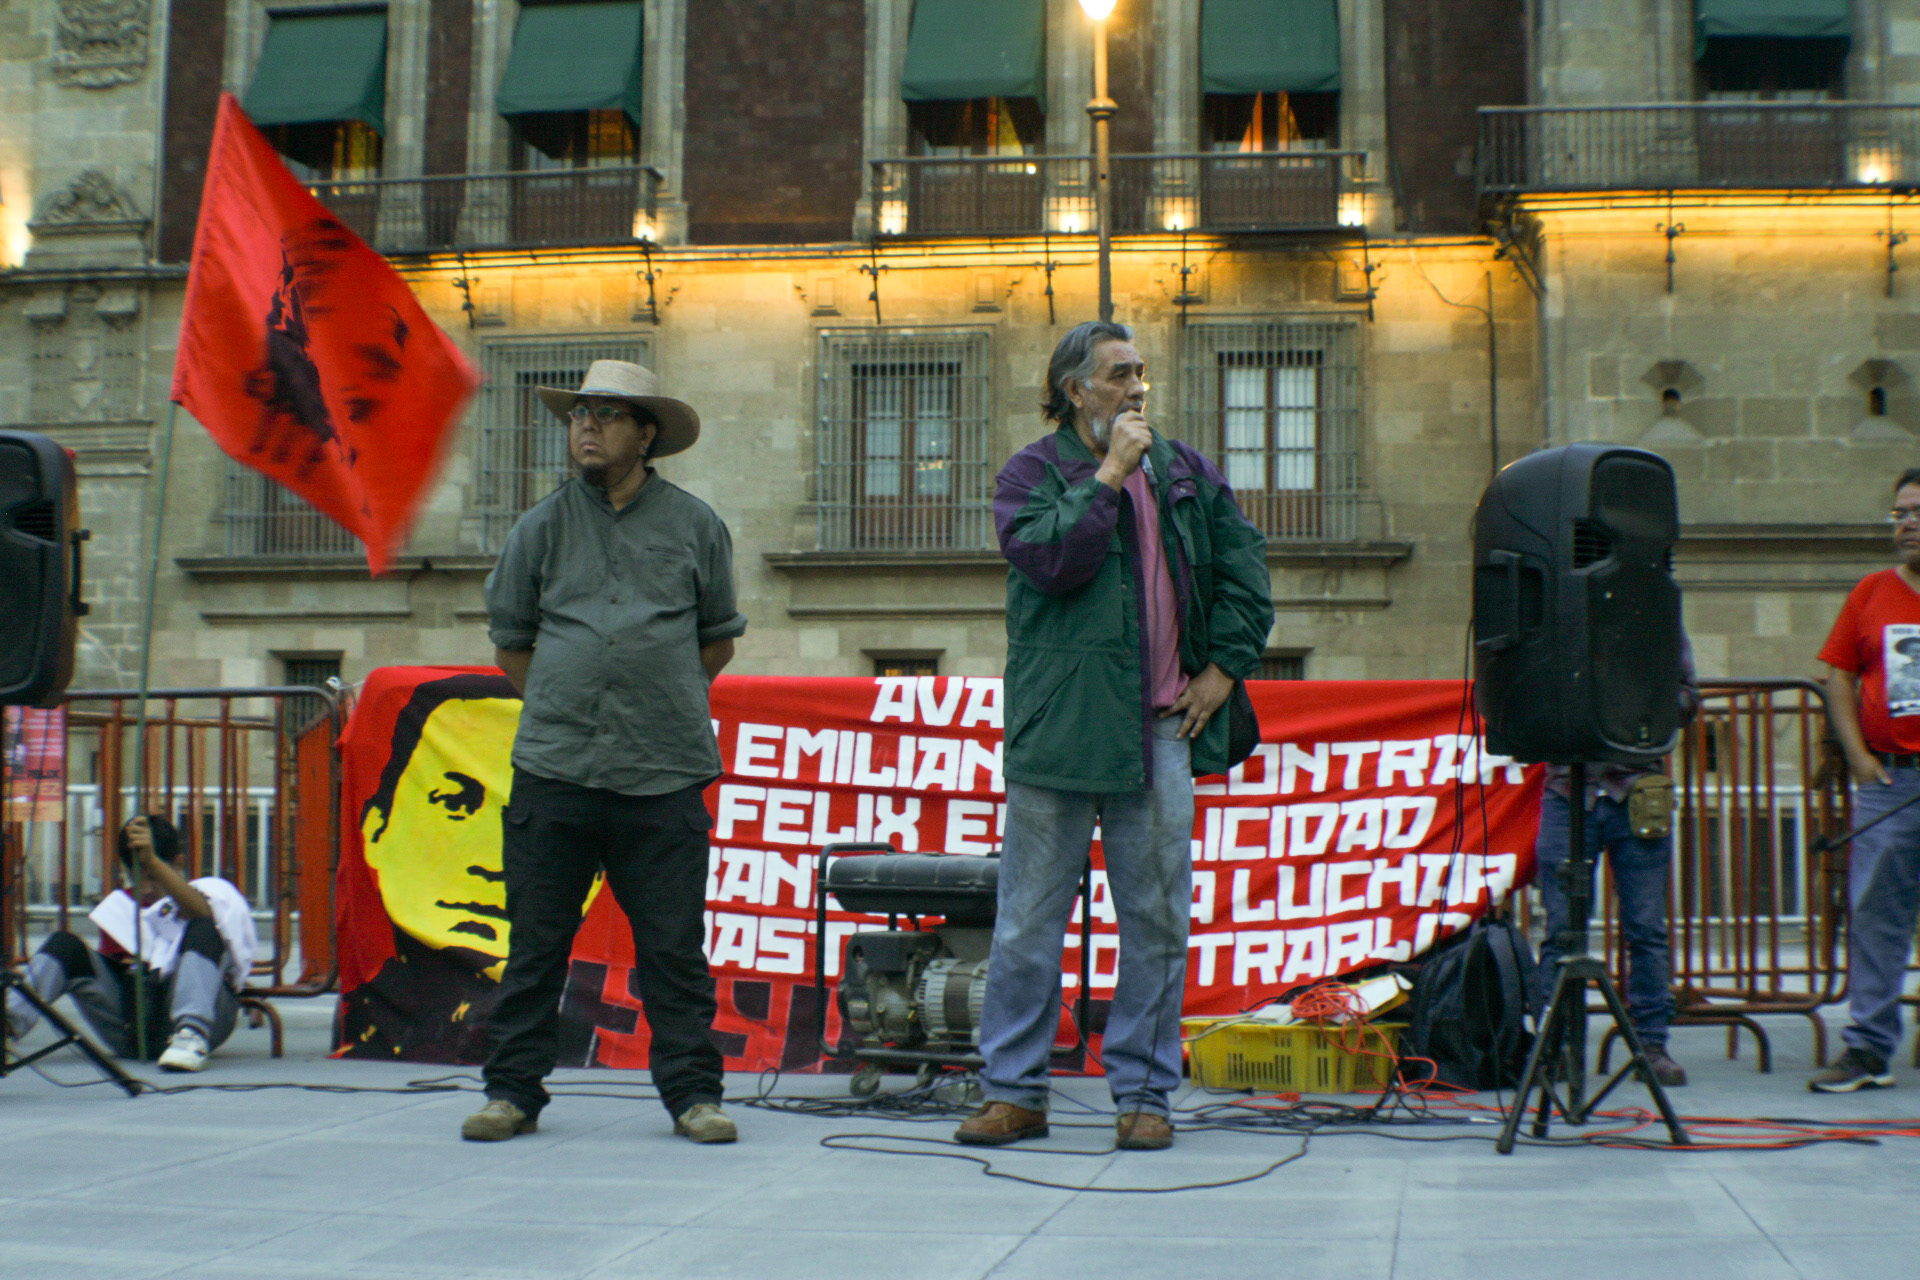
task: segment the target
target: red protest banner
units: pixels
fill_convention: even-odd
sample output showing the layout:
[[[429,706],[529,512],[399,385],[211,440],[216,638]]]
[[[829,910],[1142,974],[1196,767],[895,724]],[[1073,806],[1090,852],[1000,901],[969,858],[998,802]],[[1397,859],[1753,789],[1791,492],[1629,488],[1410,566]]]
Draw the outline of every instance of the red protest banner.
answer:
[[[298,494],[365,543],[370,570],[380,574],[400,547],[435,476],[465,403],[482,378],[424,312],[404,280],[296,180],[230,94],[222,94],[188,279],[172,399],[193,414],[230,456]]]
[[[3,708],[3,741],[0,746],[5,758],[6,819],[18,822],[65,822],[66,752],[66,708],[41,709],[11,706]]]
[[[1284,683],[1252,685],[1264,741],[1231,776],[1199,781],[1194,839],[1195,891],[1187,1012],[1230,1013],[1321,978],[1419,954],[1464,926],[1530,876],[1540,773],[1485,754],[1467,728],[1458,682]],[[998,678],[811,679],[724,676],[713,688],[713,712],[726,773],[707,793],[715,822],[708,891],[708,949],[721,993],[720,1033],[731,1069],[804,1068],[815,1063],[811,887],[818,850],[830,842],[884,840],[904,851],[980,854],[996,850],[1003,819]],[[502,677],[470,669],[396,668],[373,673],[345,736],[349,836],[339,864],[344,1054],[472,1061],[507,941],[499,872],[499,808],[505,803],[518,702]],[[628,984],[633,942],[619,909],[603,893],[592,902],[576,942],[563,1016],[570,1062],[643,1067],[647,1032]],[[1092,997],[1103,1000],[1114,984],[1118,928],[1095,845]],[[837,911],[830,913],[826,977],[836,979],[845,935],[885,920]],[[1078,966],[1076,930],[1063,959],[1070,989]]]

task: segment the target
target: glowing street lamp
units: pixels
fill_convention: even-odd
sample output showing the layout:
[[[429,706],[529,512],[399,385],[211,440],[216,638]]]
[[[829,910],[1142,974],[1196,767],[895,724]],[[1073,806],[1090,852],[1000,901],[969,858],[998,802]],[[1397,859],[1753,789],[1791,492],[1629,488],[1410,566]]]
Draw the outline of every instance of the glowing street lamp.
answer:
[[[1857,181],[1863,185],[1885,185],[1893,180],[1892,152],[1878,148],[1860,153],[1857,162]]]
[[[1086,108],[1093,124],[1095,147],[1095,212],[1098,236],[1099,318],[1109,322],[1113,315],[1111,269],[1110,214],[1110,121],[1117,112],[1117,105],[1108,95],[1107,21],[1115,6],[1115,0],[1080,0],[1081,6],[1095,26],[1094,94]]]

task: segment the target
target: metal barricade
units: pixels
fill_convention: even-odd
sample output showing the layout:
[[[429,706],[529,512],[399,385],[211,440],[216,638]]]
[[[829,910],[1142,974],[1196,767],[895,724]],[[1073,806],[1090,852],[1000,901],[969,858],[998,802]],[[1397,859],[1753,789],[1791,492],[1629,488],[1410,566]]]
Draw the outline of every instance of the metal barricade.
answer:
[[[124,878],[113,844],[126,819],[143,811],[165,814],[180,829],[184,869],[190,878],[213,874],[231,881],[268,920],[243,1002],[274,1021],[278,1053],[278,1020],[262,997],[319,995],[334,986],[333,879],[339,842],[342,771],[337,748],[344,714],[336,692],[313,686],[152,689],[141,777],[132,777],[139,694],[132,690],[75,690],[65,695],[67,784],[64,821],[10,824],[9,845],[25,854],[16,863],[15,918],[6,924],[23,938],[29,908],[63,930]]]
[[[1847,830],[1851,810],[1845,770],[1829,744],[1824,689],[1810,680],[1702,680],[1702,708],[1669,763],[1676,790],[1674,857],[1668,917],[1677,1025],[1728,1025],[1729,1056],[1735,1055],[1741,1026],[1756,1036],[1762,1071],[1771,1069],[1770,1043],[1755,1014],[1803,1014],[1813,1026],[1816,1065],[1826,1065],[1827,1037],[1819,1006],[1845,999],[1846,851],[1816,852],[1815,841]],[[1620,987],[1626,990],[1628,966],[1609,874],[1603,876],[1600,896],[1606,957]]]

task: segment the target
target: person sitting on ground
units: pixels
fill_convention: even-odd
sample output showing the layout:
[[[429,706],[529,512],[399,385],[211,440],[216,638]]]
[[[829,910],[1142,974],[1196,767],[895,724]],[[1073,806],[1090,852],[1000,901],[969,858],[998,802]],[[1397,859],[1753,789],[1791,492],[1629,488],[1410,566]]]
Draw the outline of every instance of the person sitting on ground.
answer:
[[[95,951],[69,931],[52,932],[29,962],[26,979],[46,1004],[70,994],[94,1032],[117,1056],[154,1061],[169,1071],[200,1071],[211,1051],[229,1038],[237,1022],[239,991],[249,972],[258,943],[249,902],[233,884],[212,875],[188,880],[179,872],[180,834],[166,817],[151,815],[131,819],[118,834],[118,853],[138,885],[138,900],[121,888],[106,896],[90,916],[100,928],[101,949]],[[9,1039],[24,1036],[38,1020],[37,1012],[18,991],[9,992],[5,1014]],[[137,1044],[136,988],[146,989],[145,1044]],[[135,948],[144,961],[144,975],[136,974]]]

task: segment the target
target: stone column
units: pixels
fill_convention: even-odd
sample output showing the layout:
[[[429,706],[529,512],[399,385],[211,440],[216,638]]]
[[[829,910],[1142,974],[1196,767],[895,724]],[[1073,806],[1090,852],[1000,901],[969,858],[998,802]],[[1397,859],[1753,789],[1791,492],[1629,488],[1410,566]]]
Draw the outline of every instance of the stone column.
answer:
[[[657,169],[663,177],[655,201],[654,242],[664,244],[684,244],[688,234],[684,184],[686,28],[686,0],[644,0],[643,101],[641,143],[642,162]]]
[[[1157,0],[1155,7],[1155,76],[1154,80],[1155,150],[1162,152],[1189,152],[1203,149],[1201,136],[1202,100],[1199,54],[1201,0]]]
[[[418,179],[424,172],[430,0],[388,0],[387,23],[386,99],[382,176],[391,179]],[[375,243],[384,253],[418,248],[425,245],[424,193],[416,180],[383,188],[377,216]]]
[[[863,175],[862,195],[856,205],[853,233],[857,240],[872,236],[878,214],[873,187],[873,162],[905,155],[908,148],[908,115],[899,88],[909,34],[912,0],[868,0],[866,12],[865,84],[862,136]]]
[[[1364,180],[1360,188],[1367,200],[1367,227],[1374,232],[1390,232],[1397,226],[1391,184],[1387,181],[1386,38],[1383,0],[1341,0],[1339,7],[1341,42],[1340,144],[1343,149],[1365,152]]]

